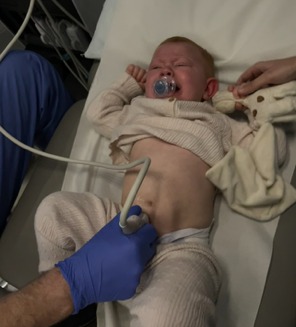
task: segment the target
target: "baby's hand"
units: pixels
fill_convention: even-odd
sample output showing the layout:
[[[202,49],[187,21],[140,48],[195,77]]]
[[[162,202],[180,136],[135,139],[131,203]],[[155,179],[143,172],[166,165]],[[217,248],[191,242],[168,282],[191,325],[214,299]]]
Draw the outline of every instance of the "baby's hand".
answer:
[[[146,70],[142,68],[141,67],[136,65],[131,64],[127,66],[126,71],[129,75],[130,75],[136,80],[143,90],[145,89],[146,75]]]

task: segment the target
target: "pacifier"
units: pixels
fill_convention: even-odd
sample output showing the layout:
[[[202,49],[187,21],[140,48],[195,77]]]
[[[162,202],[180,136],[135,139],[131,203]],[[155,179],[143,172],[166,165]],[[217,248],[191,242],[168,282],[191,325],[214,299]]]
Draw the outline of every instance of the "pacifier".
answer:
[[[176,83],[174,79],[170,76],[168,76],[166,75],[155,81],[153,87],[155,95],[160,98],[165,97],[172,94],[176,91]]]

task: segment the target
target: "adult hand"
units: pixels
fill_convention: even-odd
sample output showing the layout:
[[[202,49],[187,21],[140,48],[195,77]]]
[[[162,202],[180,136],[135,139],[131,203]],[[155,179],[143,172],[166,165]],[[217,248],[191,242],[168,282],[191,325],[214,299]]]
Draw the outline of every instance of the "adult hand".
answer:
[[[282,59],[266,61],[262,61],[255,64],[246,70],[237,80],[236,85],[230,87],[229,90],[233,92],[236,97],[245,97],[250,94],[262,88],[272,85],[282,84],[296,79],[296,56],[293,57]]]
[[[145,266],[155,253],[155,243],[157,236],[155,229],[150,224],[146,224],[136,232],[128,235],[124,234],[119,226],[119,218],[120,214],[118,214],[74,255],[56,265],[69,285],[71,292],[74,305],[74,314],[83,308],[92,303],[127,299],[133,296],[139,283],[142,272]],[[128,216],[135,215],[140,215],[142,209],[138,206],[133,206],[129,211]]]

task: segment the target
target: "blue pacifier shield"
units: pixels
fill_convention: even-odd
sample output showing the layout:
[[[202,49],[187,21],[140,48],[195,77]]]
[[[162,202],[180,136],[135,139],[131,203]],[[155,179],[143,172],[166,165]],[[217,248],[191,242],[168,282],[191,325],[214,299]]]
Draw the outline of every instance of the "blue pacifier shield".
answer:
[[[164,76],[160,79],[156,80],[153,87],[154,87],[154,92],[157,97],[165,97],[174,93],[176,89],[176,84],[173,78],[169,76]]]

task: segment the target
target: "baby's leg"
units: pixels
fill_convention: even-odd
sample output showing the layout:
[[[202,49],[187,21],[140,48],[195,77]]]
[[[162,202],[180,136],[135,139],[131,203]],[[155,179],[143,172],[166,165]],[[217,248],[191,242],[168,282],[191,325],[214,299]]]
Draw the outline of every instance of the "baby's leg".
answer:
[[[153,259],[151,263],[143,274],[140,285],[138,288],[139,293],[131,300],[121,303],[128,307],[131,321],[130,327],[139,326],[178,327],[215,326],[215,303],[217,299],[220,283],[220,274],[217,262],[209,248],[201,245],[179,244],[173,243],[162,248]]]
[[[55,263],[66,258],[76,251],[85,243],[112,218],[119,212],[118,207],[108,199],[101,199],[90,193],[57,192],[46,197],[41,203],[36,213],[35,220],[35,230],[37,241],[39,256],[39,271],[45,271],[53,267]]]

